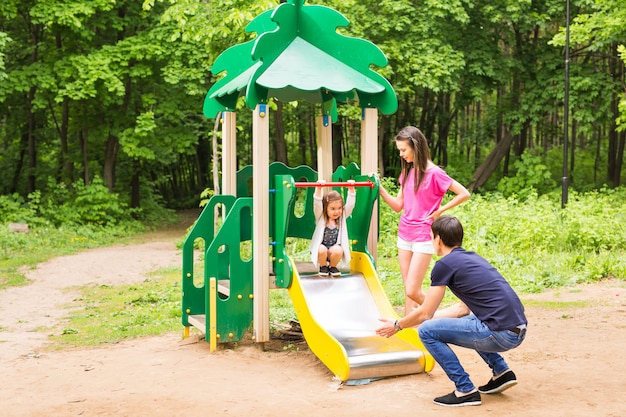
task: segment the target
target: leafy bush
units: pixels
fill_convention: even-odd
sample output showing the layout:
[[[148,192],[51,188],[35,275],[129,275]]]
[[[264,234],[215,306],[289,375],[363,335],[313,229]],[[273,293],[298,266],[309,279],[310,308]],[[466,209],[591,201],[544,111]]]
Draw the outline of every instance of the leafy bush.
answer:
[[[32,192],[26,200],[16,194],[8,196],[0,196],[0,216],[6,222],[19,222],[28,223],[30,227],[93,226],[105,226],[120,225],[124,223],[135,223],[140,220],[148,224],[169,225],[177,220],[173,210],[166,209],[162,200],[147,187],[142,187],[142,209],[129,208],[128,204],[117,194],[109,192],[102,179],[96,176],[90,184],[85,186],[82,180],[75,183],[70,187],[50,179],[47,188],[49,192],[44,195],[39,191]]]
[[[522,155],[520,159],[515,161],[513,165],[515,171],[514,175],[502,178],[498,184],[497,189],[506,197],[516,195],[523,199],[527,197],[535,190],[540,194],[544,194],[554,189],[555,182],[552,178],[552,174],[541,156],[533,154],[528,148]]]
[[[121,202],[118,195],[110,192],[100,177],[96,176],[89,185],[85,185],[80,181],[74,184],[73,198],[62,203],[62,207],[65,213],[74,212],[73,222],[80,224],[94,224],[104,226],[132,220],[132,211],[128,209],[127,205]]]
[[[525,199],[514,195],[506,197],[498,193],[483,195],[475,194],[465,203],[445,213],[458,217],[464,225],[465,232],[464,247],[480,254],[498,268],[514,287],[522,291],[536,292],[548,288],[608,278],[626,279],[626,211],[623,203],[626,199],[626,188],[604,189],[587,193],[572,193],[565,208],[561,208],[560,194],[554,193],[539,196],[536,191],[529,192]],[[393,212],[385,203],[381,203],[378,254],[379,275],[393,303],[402,302],[402,284],[397,262],[397,251],[395,243],[399,214]],[[429,284],[427,275],[424,286]]]

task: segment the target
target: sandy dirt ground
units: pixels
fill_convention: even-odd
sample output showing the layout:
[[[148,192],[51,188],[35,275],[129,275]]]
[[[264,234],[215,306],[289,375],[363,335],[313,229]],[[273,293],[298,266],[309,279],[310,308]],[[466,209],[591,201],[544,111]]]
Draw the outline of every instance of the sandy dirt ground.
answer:
[[[333,416],[493,416],[626,416],[622,395],[626,390],[626,281],[613,280],[521,296],[526,303],[530,324],[526,341],[518,348],[504,354],[520,383],[501,394],[483,395],[482,406],[448,409],[432,403],[433,398],[451,391],[454,387],[437,365],[432,372],[384,379],[360,386],[347,386],[335,380],[326,367],[308,350],[305,342],[272,342],[263,346],[242,342],[238,347],[210,353],[208,344],[194,336],[182,340],[182,327],[162,336],[127,341],[97,348],[57,351],[49,349],[44,328],[51,328],[67,314],[67,305],[77,295],[71,287],[94,282],[114,285],[145,280],[146,273],[162,268],[181,265],[181,257],[174,244],[184,233],[184,229],[149,235],[144,243],[97,249],[51,260],[26,273],[33,282],[28,286],[0,291],[0,416],[187,416]],[[489,377],[489,370],[475,353],[462,349],[455,349],[476,384],[484,384]],[[545,307],[535,301],[585,301],[561,308]]]

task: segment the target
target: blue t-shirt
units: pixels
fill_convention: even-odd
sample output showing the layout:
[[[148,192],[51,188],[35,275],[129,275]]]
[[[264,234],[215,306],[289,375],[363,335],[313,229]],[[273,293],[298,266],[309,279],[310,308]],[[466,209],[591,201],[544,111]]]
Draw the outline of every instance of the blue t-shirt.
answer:
[[[447,255],[438,260],[432,269],[431,286],[447,286],[461,301],[465,303],[475,316],[494,331],[510,329],[527,323],[522,303],[517,295],[502,275],[486,260],[474,252],[469,252],[462,248],[455,248]]]

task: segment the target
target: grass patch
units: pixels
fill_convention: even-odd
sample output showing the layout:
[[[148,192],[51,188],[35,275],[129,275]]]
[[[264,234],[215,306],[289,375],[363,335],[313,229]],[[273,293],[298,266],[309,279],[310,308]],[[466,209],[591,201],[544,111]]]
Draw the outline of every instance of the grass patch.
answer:
[[[150,278],[141,283],[118,286],[99,285],[81,287],[82,296],[76,299],[73,311],[62,326],[56,329],[50,337],[57,344],[56,348],[86,346],[95,346],[107,343],[113,343],[125,339],[162,334],[170,331],[181,330],[181,297],[180,268],[169,268],[153,273]]]
[[[141,283],[117,286],[101,285],[95,286],[91,285],[79,288],[81,295],[69,306],[72,310],[62,325],[53,330],[48,338],[54,342],[54,349],[62,349],[72,347],[95,346],[111,343],[116,343],[122,340],[157,335],[173,331],[180,331],[182,335],[180,268],[169,268],[154,272],[150,278]],[[274,323],[273,330],[279,327],[278,323],[287,323],[292,320],[297,321],[295,311],[287,290],[276,289],[270,291],[270,323]]]
[[[296,314],[291,299],[287,290],[285,289],[272,289],[270,292],[269,302],[270,308],[269,314],[271,327],[275,328],[277,323],[287,323],[290,321],[297,321]]]

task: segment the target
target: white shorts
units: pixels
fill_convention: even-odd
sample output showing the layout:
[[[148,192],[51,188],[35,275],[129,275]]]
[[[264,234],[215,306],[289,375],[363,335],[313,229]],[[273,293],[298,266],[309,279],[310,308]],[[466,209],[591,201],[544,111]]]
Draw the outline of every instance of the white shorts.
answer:
[[[413,242],[407,241],[398,237],[397,242],[397,248],[415,253],[434,254],[434,249],[431,241],[417,242]]]

